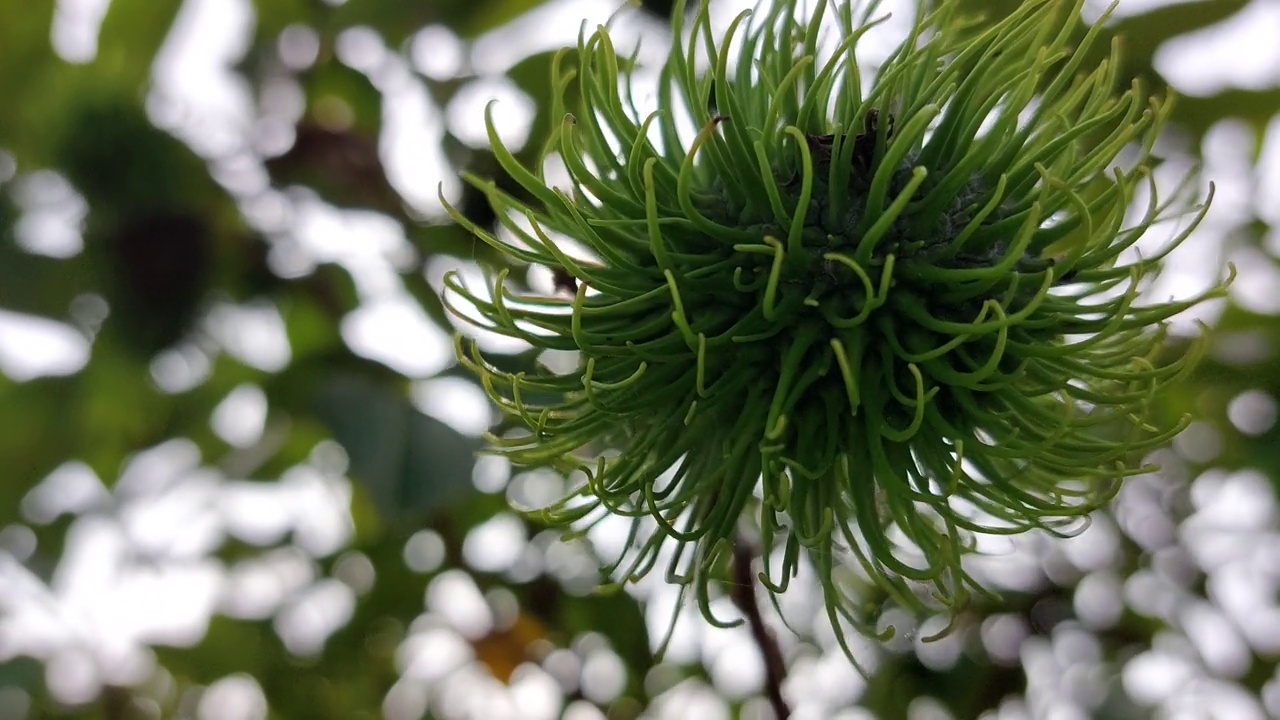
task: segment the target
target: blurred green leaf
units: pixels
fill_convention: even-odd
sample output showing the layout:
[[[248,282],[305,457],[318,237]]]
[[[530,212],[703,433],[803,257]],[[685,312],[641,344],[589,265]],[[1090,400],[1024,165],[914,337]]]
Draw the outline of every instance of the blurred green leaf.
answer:
[[[336,374],[327,378],[315,397],[315,413],[347,451],[352,475],[363,483],[386,518],[410,522],[425,518],[428,513],[449,507],[471,489],[471,472],[475,455],[483,446],[478,439],[462,436],[445,424],[418,411],[397,388],[357,374]]]

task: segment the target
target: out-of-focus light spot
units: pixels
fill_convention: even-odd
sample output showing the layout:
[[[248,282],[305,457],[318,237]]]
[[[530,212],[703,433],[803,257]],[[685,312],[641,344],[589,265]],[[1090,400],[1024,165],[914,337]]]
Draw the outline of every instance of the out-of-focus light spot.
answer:
[[[97,333],[110,313],[110,308],[104,297],[96,293],[84,293],[73,298],[68,309],[68,314],[83,333],[91,337]]]
[[[1154,68],[1182,93],[1204,97],[1232,88],[1263,90],[1280,85],[1280,47],[1272,40],[1280,30],[1280,9],[1273,2],[1250,2],[1245,8],[1220,23],[1174,37],[1161,45],[1153,57]]]
[[[50,694],[61,703],[68,705],[82,705],[91,701],[98,695],[103,681],[93,657],[85,651],[69,649],[56,654],[47,661],[45,668],[46,685]]]
[[[247,150],[216,158],[210,164],[210,174],[216,182],[238,197],[249,197],[267,190],[271,185],[271,178],[258,156]]]
[[[440,377],[414,384],[411,393],[411,398],[417,408],[426,414],[445,423],[461,434],[478,437],[488,430],[494,420],[493,406],[483,390],[474,382],[458,377]]]
[[[404,679],[432,683],[447,677],[474,658],[474,649],[456,631],[445,627],[433,627],[412,633],[396,651],[396,665]]]
[[[543,667],[559,684],[562,692],[567,695],[576,693],[580,687],[581,681],[582,663],[577,654],[567,649],[559,648],[549,653],[543,661]]]
[[[584,595],[595,589],[600,583],[599,562],[586,543],[580,540],[566,541],[553,531],[538,535],[539,539],[550,541],[545,551],[545,572],[556,578],[566,592],[577,595]]]
[[[839,649],[832,650],[818,657],[802,657],[793,662],[783,686],[783,696],[799,709],[801,705],[806,705],[812,710],[818,710],[811,717],[828,717],[834,708],[847,706],[854,703],[861,697],[867,686],[867,682],[849,662]],[[859,643],[851,645],[864,668],[873,672],[878,654],[870,642],[861,638]]]
[[[251,139],[251,148],[263,158],[276,158],[286,153],[295,145],[297,118],[305,108],[306,97],[297,86],[282,86],[284,82],[278,82],[276,87],[268,87],[263,91],[270,100],[265,100],[260,104],[264,115],[255,125]],[[287,232],[285,221],[287,214],[281,193],[265,187],[261,192],[240,199],[241,210],[250,225],[266,234],[275,234]],[[269,254],[268,259],[269,267],[274,271],[279,267],[286,271],[296,268],[297,263],[283,262]],[[302,274],[295,270],[291,272],[276,272],[282,277],[296,277]]]
[[[365,594],[373,588],[376,578],[376,570],[371,560],[363,553],[355,551],[349,551],[338,558],[334,565],[333,572],[334,577],[343,582],[357,594]]]
[[[272,616],[288,598],[312,583],[316,576],[316,569],[312,560],[296,548],[282,547],[259,556],[239,561],[233,565],[227,573],[226,588],[218,610],[231,617],[252,620],[264,619]]]
[[[1008,665],[1016,663],[1020,655],[1022,645],[1029,635],[1029,630],[1024,619],[1016,614],[997,614],[985,618],[980,627],[980,638],[989,658],[997,664]]]
[[[326,439],[317,443],[308,456],[308,463],[324,476],[335,478],[345,475],[349,467],[349,456],[341,444],[331,439]]]
[[[1216,189],[1211,207],[1197,230],[1197,238],[1202,240],[1206,229],[1220,235],[1235,229],[1250,218],[1254,178],[1254,154],[1257,149],[1257,131],[1241,118],[1229,115],[1210,126],[1203,136],[1199,157],[1204,161],[1203,177],[1212,178]],[[1188,252],[1181,249],[1171,257],[1185,257],[1189,253],[1194,254],[1197,246],[1209,244],[1202,241],[1184,244]],[[1200,247],[1200,251],[1207,257],[1221,248]]]
[[[289,68],[296,71],[305,70],[315,63],[319,50],[319,38],[314,29],[306,25],[296,23],[288,26],[282,31],[278,39],[277,48],[281,61]]]
[[[643,679],[643,686],[646,694],[650,697],[658,697],[677,685],[685,678],[683,670],[674,664],[664,661],[653,666]]]
[[[161,352],[150,362],[150,374],[157,387],[166,393],[175,394],[186,392],[198,386],[208,378],[212,370],[212,365],[208,353],[193,344],[183,344]]]
[[[1261,699],[1270,717],[1280,717],[1280,668],[1277,668],[1270,679],[1263,685],[1261,693]]]
[[[17,169],[17,162],[11,153],[0,148],[0,184],[6,183],[13,179],[16,175]]]
[[[434,708],[439,716],[452,720],[468,720],[472,718],[482,718],[496,720],[522,720],[520,709],[516,707],[508,687],[503,683],[490,675],[483,663],[473,663],[459,669],[448,681],[440,686],[437,704]]]
[[[1277,402],[1271,395],[1261,390],[1251,389],[1241,393],[1231,400],[1227,408],[1228,419],[1242,433],[1252,436],[1259,436],[1271,430],[1277,419]]]
[[[461,198],[462,185],[444,153],[442,143],[445,131],[445,123],[440,109],[427,93],[421,82],[409,75],[403,82],[384,91],[380,151],[387,179],[414,211],[427,219],[444,217],[444,207],[440,201],[441,194],[449,202],[456,205]]]
[[[1249,648],[1221,611],[1204,602],[1190,604],[1182,610],[1180,618],[1182,628],[1197,650],[1207,669],[1219,677],[1238,678],[1250,668],[1253,658]]]
[[[596,705],[584,700],[575,700],[566,707],[562,716],[562,720],[606,720],[606,717]]]
[[[1251,528],[1263,529],[1268,527],[1274,522],[1276,515],[1276,499],[1267,476],[1258,470],[1247,469],[1230,473],[1214,470],[1203,473],[1192,484],[1191,499],[1198,511],[1185,522],[1187,526],[1205,524],[1228,529],[1238,532]]]
[[[268,406],[266,395],[260,387],[254,384],[244,383],[232,390],[214,409],[210,422],[215,434],[234,447],[249,447],[261,438],[267,418]]]
[[[42,525],[52,522],[65,513],[78,515],[93,509],[104,507],[110,502],[110,494],[91,468],[79,461],[68,461],[57,467],[24,497],[21,503],[22,515],[33,524]]]
[[[135,453],[128,458],[114,487],[116,495],[125,498],[152,497],[178,484],[186,474],[196,469],[201,463],[201,451],[195,443],[185,438],[176,438]]]
[[[1257,314],[1274,315],[1280,313],[1280,294],[1274,291],[1280,284],[1280,269],[1272,258],[1255,248],[1248,247],[1236,249],[1230,260],[1239,268],[1248,270],[1238,274],[1230,289],[1230,296],[1241,308]]]
[[[382,38],[375,30],[367,26],[355,26],[343,30],[336,38],[335,49],[338,59],[349,67],[361,72],[368,73],[376,70],[386,57],[387,51]]]
[[[913,648],[916,656],[924,666],[940,673],[953,668],[964,648],[965,633],[959,631],[951,632],[937,639],[925,640],[946,629],[949,621],[945,616],[935,616],[928,619],[922,624],[913,641]]]
[[[662,720],[674,720],[682,718],[697,718],[701,720],[730,720],[731,713],[726,701],[711,688],[699,681],[690,679],[683,682],[673,688],[654,702],[655,717]]]
[[[1111,21],[1142,15],[1161,8],[1194,2],[1194,0],[1126,0],[1120,3],[1115,3],[1111,0],[1086,0],[1081,15],[1086,22],[1092,23],[1097,21],[1106,10],[1113,9],[1110,17]]]
[[[1196,463],[1208,463],[1214,460],[1220,453],[1222,449],[1222,439],[1217,429],[1210,423],[1198,420],[1192,422],[1173,442],[1174,448],[1187,460]]]
[[[1097,514],[1088,529],[1076,536],[1063,540],[1059,545],[1067,558],[1076,568],[1086,571],[1101,569],[1112,566],[1120,552],[1118,532],[1109,517],[1102,514]]]
[[[505,489],[511,476],[511,462],[506,458],[493,455],[486,455],[477,459],[472,470],[472,483],[481,493],[498,493]]]
[[[152,558],[197,559],[204,557],[221,545],[224,539],[223,525],[216,508],[216,501],[220,491],[221,477],[211,469],[197,469],[187,473],[167,487],[145,494],[140,493],[119,507],[118,516],[132,545],[139,553]]]
[[[284,501],[291,511],[294,544],[315,557],[325,557],[342,549],[350,540],[353,530],[350,512],[351,486],[346,479],[329,477],[309,466],[301,465],[288,469],[279,480]]]
[[[449,80],[457,76],[462,69],[465,49],[461,39],[446,26],[435,24],[424,27],[413,36],[410,46],[410,56],[415,69],[427,77],[439,81]]]
[[[32,706],[30,695],[23,689],[13,686],[0,687],[0,711],[4,712],[6,717],[11,717],[15,720],[23,720],[27,718]]]
[[[222,520],[229,534],[242,541],[254,545],[265,546],[280,542],[292,526],[292,512],[280,487],[274,484],[247,481],[226,483],[219,495],[217,504]]]
[[[543,573],[544,565],[544,553],[541,548],[531,543],[526,545],[518,558],[507,570],[506,577],[510,582],[518,584],[532,581]]]
[[[90,346],[83,334],[69,325],[37,316],[0,309],[0,372],[16,382],[24,382],[41,377],[71,375],[82,369],[89,360]]]
[[[522,552],[527,541],[524,523],[514,513],[500,513],[474,527],[468,532],[463,544],[463,558],[473,569],[483,572],[502,572],[511,566]]]
[[[268,706],[266,698],[257,681],[250,675],[239,673],[215,681],[202,693],[197,708],[197,717],[201,720],[265,720],[268,714]]]
[[[1253,189],[1253,210],[1255,215],[1272,226],[1265,239],[1264,246],[1273,255],[1280,256],[1280,230],[1274,226],[1280,223],[1280,207],[1274,202],[1274,198],[1280,196],[1280,115],[1273,115],[1268,124],[1254,171],[1256,179],[1256,183]]]
[[[88,213],[87,203],[62,175],[51,171],[37,171],[22,178],[12,195],[22,212],[14,228],[14,235],[19,247],[30,253],[59,258],[73,257],[83,249],[82,226]]]
[[[403,552],[403,558],[406,565],[410,570],[420,573],[428,573],[434,571],[443,563],[445,556],[445,546],[443,540],[439,534],[431,530],[422,530],[413,534],[406,543]]]
[[[423,309],[409,298],[401,296],[364,304],[342,319],[341,335],[352,351],[364,357],[380,362],[408,377],[423,377],[433,375],[448,367],[454,360],[450,338],[430,320]]]
[[[1273,352],[1270,340],[1258,331],[1240,331],[1232,332],[1224,331],[1214,335],[1210,354],[1215,360],[1239,367],[1269,362]]]
[[[150,642],[188,646],[198,641],[204,634],[222,588],[223,574],[219,563],[211,559],[189,560],[140,566],[129,561],[131,550],[120,530],[107,520],[83,517],[75,523],[68,535],[67,548],[51,585],[76,612],[85,612],[92,625],[121,633],[137,642]],[[129,684],[149,675],[149,669],[129,669],[141,662],[135,651],[110,660],[104,670],[113,684]],[[142,675],[127,680],[115,673]]]
[[[472,578],[461,570],[450,570],[442,573],[431,580],[426,591],[426,608],[443,618],[464,637],[474,640],[483,637],[493,629],[492,613]]]
[[[1073,596],[1073,607],[1077,617],[1083,625],[1094,630],[1103,630],[1113,627],[1119,620],[1123,612],[1122,587],[1120,581],[1112,573],[1105,571],[1097,571],[1086,576],[1077,584]]]
[[[1127,605],[1137,613],[1150,617],[1171,620],[1179,603],[1185,599],[1185,592],[1166,578],[1156,573],[1146,570],[1141,570],[1126,578],[1123,587],[1123,594]]]
[[[291,601],[277,614],[273,626],[287,649],[296,656],[313,656],[321,652],[327,639],[351,619],[355,606],[355,598],[351,588],[336,579],[326,578],[319,581]]]
[[[553,471],[542,469],[535,469],[516,474],[507,487],[507,498],[510,505],[517,511],[530,511],[546,507],[560,499],[565,492],[565,483],[563,478]]]
[[[291,357],[291,351],[284,321],[275,305],[268,302],[257,302],[241,305],[219,304],[211,311],[207,321],[210,334],[217,339],[227,353],[249,366],[271,373],[278,372],[288,365]]]
[[[547,350],[538,355],[538,363],[550,371],[560,375],[566,375],[579,370],[581,361],[580,354],[576,351]]]
[[[520,618],[520,604],[518,599],[509,588],[500,586],[489,589],[485,594],[485,598],[494,619],[494,627],[496,632],[501,632],[511,629]]]
[[[243,149],[245,133],[254,123],[253,92],[247,80],[232,68],[246,55],[253,38],[254,7],[248,0],[188,0],[183,3],[152,65],[154,84],[146,102],[148,113],[157,126],[170,130],[203,157],[217,157]]]
[[[616,13],[617,6],[586,0],[556,0],[539,5],[533,10],[482,35],[471,44],[471,64],[478,74],[503,74],[519,62],[538,53],[576,45],[580,24],[590,28],[609,22],[610,35],[619,57],[629,57],[639,43],[641,63],[659,62],[666,56],[670,43],[669,24],[656,21],[643,12]],[[711,11],[715,13],[723,6],[714,3]]]
[[[1064,623],[1054,628],[1052,638],[1053,650],[1056,662],[1063,668],[1079,663],[1096,664],[1101,659],[1101,648],[1096,636],[1073,623]]]
[[[516,668],[509,682],[511,699],[519,713],[519,717],[531,720],[552,720],[560,715],[563,699],[560,689],[554,678],[539,667],[530,663],[524,663]]]
[[[733,700],[740,700],[760,691],[764,681],[765,669],[759,652],[750,639],[735,633],[732,641],[728,642],[716,652],[707,665],[707,671],[714,687],[727,698]],[[598,654],[594,654],[588,658],[594,658]],[[584,683],[586,677],[584,668]]]
[[[1166,699],[1199,675],[1195,667],[1186,658],[1154,650],[1148,650],[1132,658],[1122,670],[1121,679],[1126,692],[1136,702],[1143,705],[1154,705]]]
[[[954,720],[954,717],[942,702],[935,698],[922,695],[911,700],[908,706],[907,713],[908,720]]]
[[[392,685],[382,703],[382,709],[384,720],[419,720],[426,714],[429,703],[429,694],[427,688],[418,682],[401,679]]]
[[[581,677],[581,691],[586,698],[602,705],[606,705],[614,700],[625,688],[627,677],[626,669],[621,660],[613,651],[602,649],[588,654],[583,661]]]
[[[0,552],[8,553],[13,560],[19,563],[23,563],[32,556],[38,545],[38,538],[32,529],[24,525],[18,524],[12,524],[0,530]]]
[[[494,127],[501,141],[512,151],[518,151],[526,142],[537,106],[530,97],[510,80],[501,76],[480,77],[462,86],[451,99],[446,109],[448,126],[453,135],[463,142],[475,148],[488,147],[489,143],[485,120],[485,109],[493,102],[492,116]]]

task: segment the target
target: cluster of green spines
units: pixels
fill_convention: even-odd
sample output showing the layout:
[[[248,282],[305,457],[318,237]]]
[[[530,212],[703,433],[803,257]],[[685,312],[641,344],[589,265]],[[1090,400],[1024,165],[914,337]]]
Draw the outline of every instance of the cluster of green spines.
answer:
[[[785,590],[804,550],[822,582],[831,621],[867,628],[858,596],[842,578],[862,577],[902,606],[922,608],[929,595],[955,610],[977,586],[962,561],[977,534],[1068,529],[1110,497],[1121,478],[1148,470],[1130,462],[1182,429],[1149,427],[1144,419],[1153,394],[1187,370],[1195,354],[1157,366],[1164,321],[1211,295],[1155,305],[1139,304],[1138,289],[1163,256],[1185,239],[1207,206],[1158,252],[1131,260],[1128,251],[1152,225],[1169,218],[1145,167],[1166,107],[1132,89],[1117,96],[1117,54],[1088,69],[1083,54],[1100,30],[1078,31],[1079,8],[1033,1],[992,26],[960,22],[949,3],[922,17],[865,88],[854,50],[869,25],[844,2],[795,21],[796,0],[780,0],[736,18],[722,37],[714,37],[705,4],[687,29],[676,11],[675,43],[662,70],[655,113],[638,112],[630,88],[632,61],[618,57],[603,26],[557,59],[554,80],[558,98],[576,89],[580,105],[552,109],[565,118],[529,169],[516,160],[489,125],[494,152],[532,201],[520,202],[482,179],[469,179],[489,196],[506,231],[496,236],[455,213],[478,237],[512,258],[572,276],[567,292],[551,296],[513,292],[502,272],[486,294],[449,279],[452,297],[477,308],[489,329],[541,348],[579,352],[577,372],[504,373],[470,345],[459,348],[492,397],[525,428],[493,439],[497,450],[517,463],[580,471],[581,487],[547,512],[554,521],[588,523],[610,514],[635,517],[629,549],[609,571],[628,580],[649,573],[664,542],[678,544],[667,576],[694,590],[707,616],[710,589],[745,518],[753,517],[765,549],[763,580],[775,593]],[[541,168],[557,152],[572,179],[568,187],[548,187]],[[1150,185],[1150,204],[1139,220],[1126,225],[1126,211],[1143,183]],[[571,256],[552,237],[571,236],[593,256]],[[1137,161],[1117,168],[1116,157],[1134,147]],[[701,131],[682,138],[679,114]]]

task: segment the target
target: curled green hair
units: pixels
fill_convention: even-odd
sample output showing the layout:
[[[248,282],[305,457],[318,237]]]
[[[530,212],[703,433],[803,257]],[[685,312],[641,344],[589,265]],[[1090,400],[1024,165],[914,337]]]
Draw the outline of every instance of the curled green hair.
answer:
[[[549,520],[583,526],[612,514],[635,518],[627,550],[608,570],[619,579],[637,579],[655,567],[663,543],[676,543],[666,575],[692,591],[711,622],[710,597],[745,518],[752,518],[764,549],[761,581],[774,593],[783,593],[805,553],[823,587],[830,622],[873,632],[863,599],[869,587],[906,608],[960,608],[980,586],[963,562],[979,535],[1069,531],[1112,496],[1122,478],[1151,469],[1133,461],[1183,429],[1148,425],[1152,396],[1190,369],[1199,345],[1169,364],[1158,364],[1167,319],[1224,290],[1219,285],[1191,299],[1144,305],[1139,292],[1164,256],[1187,238],[1209,205],[1198,204],[1185,228],[1145,258],[1131,249],[1153,225],[1187,214],[1182,191],[1161,202],[1150,174],[1152,147],[1169,105],[1145,98],[1137,85],[1117,94],[1117,50],[1092,68],[1084,63],[1101,25],[1079,28],[1080,3],[1029,2],[994,24],[964,21],[950,1],[920,18],[868,84],[855,56],[859,41],[872,26],[846,3],[819,2],[809,19],[797,20],[797,0],[766,1],[716,36],[704,3],[686,28],[677,8],[673,46],[659,76],[656,113],[640,113],[630,86],[636,58],[620,58],[603,26],[557,57],[553,76],[559,125],[530,165],[521,164],[488,123],[493,151],[528,199],[520,200],[485,179],[468,177],[492,202],[502,228],[497,234],[453,213],[476,237],[518,262],[553,269],[569,290],[548,296],[512,290],[503,271],[483,293],[449,276],[447,300],[457,313],[469,306],[484,328],[540,348],[577,353],[577,371],[504,372],[472,344],[460,340],[459,355],[521,429],[492,438],[493,449],[519,464],[555,467],[581,480],[571,494],[545,511]],[[557,152],[569,174],[566,187],[549,186],[542,168]],[[1143,184],[1150,199],[1137,221],[1125,216]],[[589,252],[575,256],[556,242],[570,236]],[[1118,166],[1117,157],[1131,149],[1137,160]]]

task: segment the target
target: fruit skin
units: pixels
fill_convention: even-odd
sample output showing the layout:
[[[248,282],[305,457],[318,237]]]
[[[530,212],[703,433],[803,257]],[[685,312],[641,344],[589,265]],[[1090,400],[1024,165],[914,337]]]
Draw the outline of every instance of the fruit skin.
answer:
[[[546,465],[568,472],[577,487],[544,516],[582,529],[612,514],[634,518],[627,551],[607,571],[619,582],[647,575],[669,541],[667,578],[692,591],[710,621],[712,589],[742,528],[759,533],[764,548],[762,582],[780,594],[805,560],[816,570],[831,623],[874,634],[875,596],[918,611],[942,606],[954,615],[980,586],[963,561],[983,534],[1077,531],[1126,477],[1153,469],[1132,460],[1168,441],[1187,423],[1152,428],[1147,411],[1154,394],[1190,371],[1202,342],[1169,365],[1156,366],[1168,318],[1225,291],[1226,282],[1187,300],[1147,304],[1139,294],[1165,255],[1186,240],[1209,206],[1187,207],[1185,185],[1162,202],[1150,177],[1151,150],[1169,104],[1143,98],[1138,85],[1116,96],[1117,49],[1095,69],[1081,66],[1105,16],[1072,48],[1081,3],[1032,2],[992,25],[959,18],[952,2],[922,17],[866,87],[854,55],[859,40],[873,25],[845,5],[823,5],[801,21],[796,0],[775,0],[740,16],[717,39],[704,3],[687,30],[676,11],[675,43],[661,71],[656,112],[641,113],[631,88],[633,61],[617,56],[605,26],[588,35],[556,59],[553,82],[561,98],[574,86],[581,99],[554,134],[528,168],[504,146],[486,117],[498,161],[533,200],[521,202],[483,178],[466,178],[487,193],[502,226],[496,234],[453,214],[479,238],[514,260],[553,269],[560,292],[552,296],[514,290],[503,270],[483,289],[450,276],[446,301],[462,318],[540,349],[574,351],[580,359],[575,373],[502,371],[472,344],[459,339],[459,353],[494,399],[523,429],[492,437],[493,450],[522,465]],[[1185,226],[1153,254],[1133,252],[1146,230],[1189,213]],[[542,167],[551,155],[562,160],[572,180],[565,189],[548,185]],[[1128,225],[1126,213],[1142,184],[1150,186],[1145,214]]]

